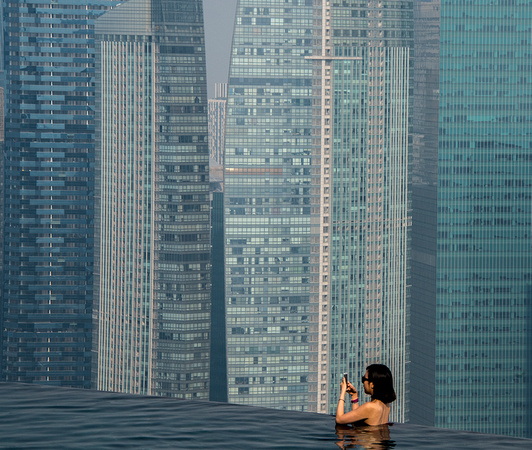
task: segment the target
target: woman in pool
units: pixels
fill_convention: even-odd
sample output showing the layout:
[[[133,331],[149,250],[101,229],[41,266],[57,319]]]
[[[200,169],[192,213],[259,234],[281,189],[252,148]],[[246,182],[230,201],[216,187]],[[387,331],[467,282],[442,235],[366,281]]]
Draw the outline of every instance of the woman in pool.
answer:
[[[393,380],[392,375],[387,366],[380,364],[373,364],[368,366],[365,374],[362,378],[365,393],[371,396],[371,401],[359,406],[358,401],[358,392],[350,382],[346,382],[344,376],[342,379],[340,396],[337,407],[336,418],[336,424],[343,424],[378,425],[388,423],[390,408],[389,403],[393,402],[396,398],[393,386]],[[345,397],[346,393],[350,393],[352,407],[351,411],[345,413]]]

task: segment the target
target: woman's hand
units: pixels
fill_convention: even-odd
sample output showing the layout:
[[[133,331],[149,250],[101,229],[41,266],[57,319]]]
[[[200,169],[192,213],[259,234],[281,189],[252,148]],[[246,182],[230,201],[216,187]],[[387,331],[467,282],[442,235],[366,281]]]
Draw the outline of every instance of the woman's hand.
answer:
[[[342,377],[342,381],[340,386],[341,390],[340,397],[338,401],[336,413],[336,424],[348,424],[367,419],[369,417],[370,409],[374,404],[371,402],[361,406],[358,401],[358,392],[352,384],[346,381],[344,377]],[[351,411],[345,414],[345,401],[344,397],[347,392],[351,395]]]
[[[342,399],[345,395],[348,389],[348,384],[350,384],[351,383],[346,383],[345,377],[343,376],[342,375],[342,379],[340,387],[341,389],[341,397]]]
[[[358,393],[356,389],[354,387],[350,382],[347,383],[346,392],[348,393],[352,396],[357,396],[358,398]]]

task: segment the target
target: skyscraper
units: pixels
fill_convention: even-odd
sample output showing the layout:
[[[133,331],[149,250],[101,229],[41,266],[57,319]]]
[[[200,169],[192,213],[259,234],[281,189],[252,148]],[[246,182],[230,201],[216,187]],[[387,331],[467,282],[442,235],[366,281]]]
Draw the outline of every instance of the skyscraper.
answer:
[[[210,327],[210,248],[207,93],[202,2],[186,0],[131,0],[106,13],[95,23],[98,42],[97,174],[96,273],[94,385],[97,389],[186,398],[208,399]]]
[[[319,168],[312,169],[312,61],[313,17],[312,0],[295,0],[289,4],[276,1],[242,0],[238,2],[230,71],[227,113],[225,162],[225,258],[228,402],[306,411],[314,403],[316,379],[315,357],[310,354],[312,336],[317,336],[317,303],[311,304],[318,290],[317,270],[318,266],[317,236],[312,237],[313,229],[317,228],[319,197]]]
[[[44,383],[90,388],[91,362],[91,314],[93,294],[93,259],[94,121],[94,19],[117,1],[112,0],[72,0],[50,1],[21,0],[3,3],[4,50],[3,57],[6,79],[5,102],[6,106],[5,129],[4,251],[2,380]]]
[[[437,223],[436,245],[426,239],[424,249],[416,254],[416,267],[435,271],[435,296],[414,300],[419,306],[434,309],[436,325],[433,337],[426,334],[417,338],[435,341],[434,382],[434,422],[436,426],[518,436],[532,436],[532,387],[529,375],[532,367],[532,355],[530,270],[532,266],[531,239],[531,198],[532,168],[530,152],[532,89],[530,81],[532,4],[528,2],[443,1],[427,3],[417,11],[429,38],[418,43],[439,58],[418,75],[426,88],[418,92],[429,105],[437,92],[437,111],[430,109],[431,118],[415,127],[421,144],[415,166],[420,175],[429,161],[438,161],[437,178],[433,171],[418,176],[416,190],[437,186],[437,210],[427,202],[419,202],[419,219],[424,223]],[[422,361],[412,361],[417,367],[429,364],[430,352],[421,352]],[[429,125],[438,122],[437,141]],[[430,373],[422,371],[414,376],[413,383]],[[425,136],[438,145],[425,145]],[[434,10],[439,12],[438,21],[434,17]]]
[[[435,364],[436,299],[436,260],[438,157],[439,57],[440,0],[415,2],[415,48],[413,138],[412,179],[412,233],[411,246],[412,250],[411,267],[412,278],[410,335],[411,383],[416,388],[410,390],[410,421],[414,423],[434,426]]]
[[[289,6],[267,2],[245,0],[238,3],[229,85],[225,175],[226,291],[229,401],[326,413],[335,407],[341,373],[347,371],[357,378],[372,361],[388,364],[394,372],[399,400],[394,409],[394,420],[405,420],[407,413],[407,365],[409,185],[410,130],[413,27],[412,2],[367,2],[347,5],[334,2],[295,1]]]
[[[356,381],[370,363],[384,363],[392,370],[397,397],[391,416],[395,422],[408,419],[408,351],[409,239],[410,215],[409,167],[410,155],[413,25],[413,2],[381,1],[363,2],[321,2],[321,24],[318,45],[314,53],[314,73],[321,74],[321,85],[315,95],[322,99],[314,114],[321,125],[320,272],[320,311],[319,360],[329,362],[320,372],[318,411],[333,413],[336,409],[339,382],[343,372],[348,372]]]
[[[227,393],[228,389],[227,378],[227,356],[225,317],[224,240],[224,212],[223,183],[211,183],[211,240],[212,244],[211,257],[211,278],[212,282],[211,301],[211,347],[210,370],[210,388],[209,401],[227,402]]]

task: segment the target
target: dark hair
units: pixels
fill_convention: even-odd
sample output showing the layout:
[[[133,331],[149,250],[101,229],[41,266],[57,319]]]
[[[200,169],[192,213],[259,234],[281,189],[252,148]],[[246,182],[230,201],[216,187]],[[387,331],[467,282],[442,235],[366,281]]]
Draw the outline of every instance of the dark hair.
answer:
[[[372,398],[378,399],[384,403],[392,403],[396,398],[395,392],[393,386],[393,378],[391,372],[388,367],[382,364],[373,364],[367,367],[368,377],[368,381],[374,384],[373,394]]]

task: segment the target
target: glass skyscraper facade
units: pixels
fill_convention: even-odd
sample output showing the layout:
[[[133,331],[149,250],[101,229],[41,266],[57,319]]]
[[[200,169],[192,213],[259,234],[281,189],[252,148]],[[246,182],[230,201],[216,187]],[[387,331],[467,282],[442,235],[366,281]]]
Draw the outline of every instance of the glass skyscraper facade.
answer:
[[[425,221],[437,221],[436,248],[419,255],[426,268],[435,262],[436,283],[435,308],[434,422],[436,426],[518,436],[531,436],[532,387],[530,377],[532,362],[530,269],[532,265],[531,240],[531,95],[531,26],[532,4],[527,1],[440,1],[418,11],[425,26],[440,30],[438,43],[431,38],[419,45],[432,47],[439,56],[438,75],[427,73],[422,82],[433,89],[419,92],[430,102],[433,97],[430,91],[438,93],[438,147],[425,147],[420,154],[419,169],[437,154],[437,210],[424,207]],[[419,137],[430,135],[433,131],[419,126]],[[439,7],[439,21],[434,20],[434,10],[431,6]],[[429,174],[425,181],[430,184],[434,180]],[[430,296],[426,301],[432,309]]]
[[[313,168],[312,115],[312,55],[313,21],[312,0],[295,0],[287,3],[283,0],[240,0],[237,7],[230,72],[227,112],[225,160],[225,260],[228,402],[305,411],[315,400],[317,342],[311,342],[317,331],[318,256],[319,184],[319,167]]]
[[[288,5],[284,2],[239,1],[229,82],[228,118],[226,131],[225,198],[226,293],[229,402],[329,413],[336,404],[339,379],[346,370],[357,379],[371,362],[387,363],[395,374],[399,400],[394,408],[394,420],[405,420],[407,409],[407,368],[409,177],[413,18],[412,2],[345,2],[297,1]]]
[[[530,328],[532,321],[531,269],[532,265],[532,161],[531,157],[532,111],[532,84],[530,80],[532,65],[532,6],[531,2],[441,1],[441,10],[438,202],[436,373],[436,425],[502,434],[523,435],[530,432],[530,418],[532,406]]]
[[[410,421],[414,423],[434,426],[435,365],[436,295],[436,273],[438,152],[439,62],[439,50],[440,0],[416,1],[414,6],[415,66],[414,72],[412,178],[412,202],[411,277],[412,282],[410,306],[410,383],[416,388],[410,389]]]
[[[211,347],[210,370],[210,401],[227,402],[227,371],[225,315],[224,245],[223,214],[223,191],[217,182],[215,190],[211,183],[211,239],[212,245],[211,262],[211,277],[212,283],[211,300]]]
[[[410,221],[409,163],[411,154],[411,112],[413,25],[413,2],[407,1],[321,2],[321,47],[315,52],[317,68],[321,73],[321,108],[314,114],[321,123],[322,175],[320,258],[320,311],[328,311],[328,336],[320,336],[320,346],[328,363],[328,382],[321,385],[321,392],[328,392],[330,413],[334,413],[337,404],[339,379],[345,371],[355,380],[365,373],[366,366],[372,363],[382,363],[390,366],[398,399],[392,406],[393,421],[405,421],[408,416],[408,341],[409,259],[408,245]]]
[[[174,397],[209,399],[210,301],[210,212],[208,158],[207,90],[202,2],[186,0],[131,0],[107,12],[96,22],[98,71],[97,78],[97,160],[96,271],[94,385],[97,389]]]
[[[0,194],[0,223],[4,224],[4,195],[3,195],[5,183],[4,182],[4,142],[5,138],[4,121],[4,88],[0,86],[0,120],[1,124],[0,139],[0,154],[2,155],[0,159],[0,192],[3,194]],[[3,245],[4,237],[4,228],[2,224],[0,227],[0,241],[1,245],[0,250],[0,286],[3,286],[4,272],[4,249]],[[0,330],[0,380],[3,379],[3,371],[4,359],[2,355],[2,344],[3,336]],[[0,327],[3,323],[3,293],[0,287]],[[3,48],[0,44],[0,49]]]
[[[2,350],[2,380],[82,387],[90,387],[91,363],[91,314],[93,295],[94,87],[94,19],[117,1],[111,0],[21,0],[3,2],[5,91],[4,212],[4,243]]]

